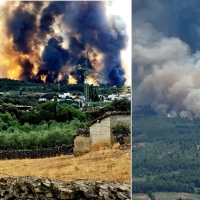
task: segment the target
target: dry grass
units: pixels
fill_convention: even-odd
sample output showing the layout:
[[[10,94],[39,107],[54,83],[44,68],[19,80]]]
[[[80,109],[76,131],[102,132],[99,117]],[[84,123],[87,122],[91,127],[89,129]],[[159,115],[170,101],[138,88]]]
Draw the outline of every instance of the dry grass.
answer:
[[[130,149],[123,151],[119,150],[103,149],[105,150],[94,151],[78,157],[74,157],[73,155],[56,157],[53,158],[37,159],[7,160],[2,160],[0,163],[0,177],[9,176],[40,176],[67,181],[71,181],[77,179],[103,180],[123,182],[130,184],[130,162],[131,158],[130,153]]]

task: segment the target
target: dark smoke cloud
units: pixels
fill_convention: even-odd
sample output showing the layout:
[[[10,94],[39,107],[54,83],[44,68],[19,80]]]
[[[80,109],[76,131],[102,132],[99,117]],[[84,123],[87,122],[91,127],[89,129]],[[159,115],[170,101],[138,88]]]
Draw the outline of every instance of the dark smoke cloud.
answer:
[[[114,16],[112,19],[108,20],[105,15],[105,11],[104,2],[94,2],[90,1],[86,2],[71,1],[61,2],[56,1],[54,2],[21,2],[14,10],[12,14],[7,21],[8,32],[13,38],[14,49],[22,54],[35,55],[35,51],[39,52],[39,44],[46,44],[43,52],[41,58],[38,58],[39,68],[37,76],[29,79],[36,80],[40,79],[41,74],[47,76],[46,82],[57,82],[59,73],[63,73],[63,79],[65,79],[70,73],[79,76],[79,81],[83,81],[83,71],[78,71],[75,67],[79,64],[83,63],[85,59],[89,60],[89,67],[92,68],[92,61],[91,61],[88,53],[97,51],[104,55],[104,65],[105,81],[111,85],[124,85],[125,81],[124,74],[125,74],[121,64],[120,51],[126,47],[127,36],[125,31],[126,27],[121,24],[125,24],[118,16],[117,21]],[[21,62],[23,70],[21,77],[25,77],[32,76],[32,73],[26,73],[31,67],[26,68],[27,65]],[[29,58],[29,63],[34,65],[34,61]],[[66,48],[66,43],[68,44]]]
[[[54,31],[52,27],[51,27],[55,21],[55,17],[60,15],[66,12],[67,6],[71,2],[67,2],[61,1],[63,2],[54,1],[56,2],[51,2],[48,6],[43,9],[40,20],[40,24],[39,27],[41,31],[41,35],[44,36],[47,34],[55,32]]]
[[[21,79],[27,81],[31,81],[31,79],[32,79],[34,75],[33,75],[32,71],[34,67],[32,63],[29,63],[31,62],[27,59],[23,59],[18,62],[22,65],[20,66],[24,66],[24,69],[21,75],[20,76]]]
[[[71,61],[70,59],[69,64],[78,64],[80,60],[86,59],[83,52],[87,46],[94,47],[98,49],[101,52],[106,55],[105,64],[105,68],[106,78],[108,82],[112,85],[124,85],[125,81],[124,75],[124,71],[122,68],[120,60],[120,51],[126,47],[126,36],[121,34],[117,29],[110,27],[105,17],[104,8],[102,2],[67,2],[63,3],[59,2],[51,2],[48,7],[43,10],[41,22],[45,22],[45,19],[48,19],[44,27],[42,24],[40,27],[47,32],[50,33],[50,27],[53,22],[54,18],[51,16],[63,15],[62,22],[71,30],[67,33],[72,36],[69,40],[69,44],[71,56]],[[80,36],[79,41],[72,35],[79,34]]]
[[[31,45],[33,36],[37,31],[36,20],[36,16],[33,14],[32,14],[20,7],[19,7],[15,10],[14,11],[12,17],[7,21],[8,33],[12,35],[13,37],[14,49],[17,51],[19,51],[25,54],[27,54],[31,52]]]
[[[66,62],[69,58],[69,54],[68,50],[63,49],[59,41],[54,38],[50,38],[47,44],[47,45],[44,50],[42,56],[42,60],[44,61],[43,68],[47,70],[48,68],[48,75],[47,80],[48,82],[52,82],[57,79],[57,78],[62,67],[63,66],[67,63]],[[39,73],[41,73],[40,71]]]
[[[167,1],[161,0],[148,0],[142,1],[138,0],[134,0],[132,5],[133,7],[132,13],[133,21],[132,30],[133,44],[132,50],[133,56],[133,67],[132,84],[135,97],[133,101],[133,105],[150,105],[158,113],[171,116],[177,115],[195,117],[200,117],[199,101],[200,99],[200,82],[198,78],[200,74],[200,33],[200,1],[196,0],[177,0],[175,1],[171,0]]]

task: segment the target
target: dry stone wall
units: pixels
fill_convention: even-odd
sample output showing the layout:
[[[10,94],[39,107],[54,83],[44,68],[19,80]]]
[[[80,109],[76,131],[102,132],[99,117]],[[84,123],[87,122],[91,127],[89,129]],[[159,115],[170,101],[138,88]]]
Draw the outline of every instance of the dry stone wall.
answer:
[[[130,185],[123,183],[115,182],[99,181],[81,180],[77,180],[70,182],[65,182],[57,180],[53,180],[41,177],[5,177],[0,179],[0,200],[16,199],[17,200],[50,200],[62,199],[81,200],[127,200],[131,199],[130,194]]]
[[[73,145],[63,145],[61,146],[49,148],[44,148],[29,150],[0,150],[0,159],[20,159],[29,158],[33,159],[37,158],[56,157],[54,156],[66,155],[73,154]]]

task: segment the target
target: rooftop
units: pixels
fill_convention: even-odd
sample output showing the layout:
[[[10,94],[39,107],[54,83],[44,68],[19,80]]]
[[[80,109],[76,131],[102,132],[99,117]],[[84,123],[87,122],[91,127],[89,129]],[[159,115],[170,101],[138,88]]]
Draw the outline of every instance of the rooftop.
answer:
[[[129,115],[132,113],[129,111],[114,111],[110,112],[107,112],[102,115],[99,117],[93,120],[86,125],[89,127],[93,124],[97,122],[99,120],[101,120],[108,117],[112,115]]]

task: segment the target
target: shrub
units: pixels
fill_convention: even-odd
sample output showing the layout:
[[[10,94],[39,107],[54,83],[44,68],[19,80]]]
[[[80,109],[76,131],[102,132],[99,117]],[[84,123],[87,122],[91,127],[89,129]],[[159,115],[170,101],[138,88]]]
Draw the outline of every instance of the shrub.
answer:
[[[111,128],[111,131],[118,143],[119,142],[120,144],[124,144],[124,137],[129,136],[130,134],[130,128],[128,124],[121,121],[117,121]]]

